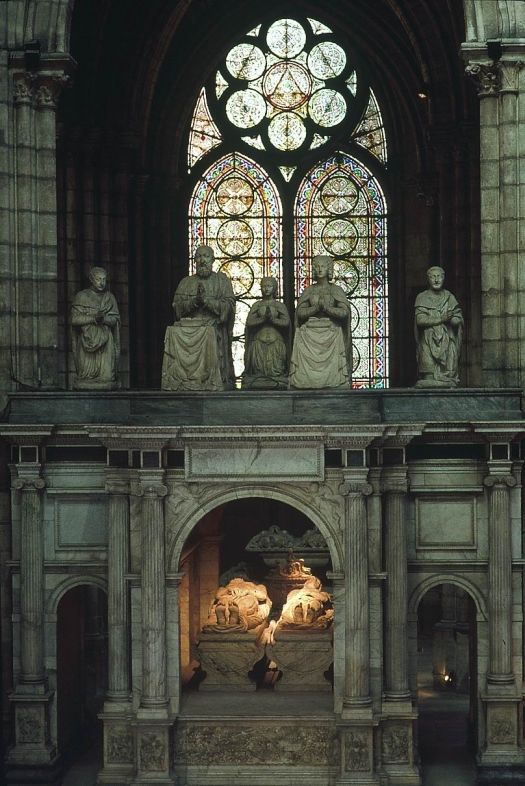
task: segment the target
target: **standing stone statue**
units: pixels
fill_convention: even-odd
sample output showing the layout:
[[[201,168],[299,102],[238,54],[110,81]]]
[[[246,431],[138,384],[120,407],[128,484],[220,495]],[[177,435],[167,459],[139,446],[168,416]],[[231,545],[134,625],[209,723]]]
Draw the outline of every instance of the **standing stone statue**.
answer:
[[[264,277],[260,282],[262,298],[251,307],[246,323],[245,346],[245,368],[243,378],[243,389],[275,389],[286,388],[288,383],[288,353],[290,320],[286,306],[277,299],[278,283],[274,277]]]
[[[235,380],[232,355],[232,336],[235,313],[235,299],[230,279],[223,273],[213,271],[214,252],[210,246],[198,246],[195,255],[196,273],[183,278],[176,290],[173,302],[176,322],[166,330],[161,388],[165,390],[189,390],[216,391],[233,388]]]
[[[351,321],[351,311],[350,304],[342,288],[332,283],[333,269],[333,258],[321,255],[313,258],[312,266],[313,276],[316,282],[305,289],[299,298],[296,311],[296,330],[290,365],[289,385],[293,388],[330,388],[345,387],[351,384],[352,364]]]
[[[77,293],[74,299],[71,310],[71,321],[73,333],[73,354],[76,372],[73,382],[73,388],[79,390],[108,390],[118,388],[118,368],[120,353],[120,316],[115,296],[106,288],[107,276],[106,271],[100,267],[92,267],[89,274],[90,287]]]
[[[415,302],[415,325],[416,353],[418,369],[418,380],[415,387],[456,387],[459,382],[458,366],[460,353],[464,320],[461,309],[454,295],[443,287],[445,275],[443,268],[435,266],[428,269],[427,274],[429,288],[418,295]]]

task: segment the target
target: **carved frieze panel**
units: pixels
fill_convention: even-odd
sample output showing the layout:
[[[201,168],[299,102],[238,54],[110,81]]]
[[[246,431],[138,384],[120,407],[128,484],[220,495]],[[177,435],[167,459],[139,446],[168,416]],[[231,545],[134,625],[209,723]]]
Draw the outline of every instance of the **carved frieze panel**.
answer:
[[[16,739],[18,744],[44,744],[45,740],[45,711],[43,707],[39,707],[19,705],[16,708]]]
[[[139,736],[139,764],[141,772],[163,772],[167,770],[168,766],[167,736],[163,733],[152,732],[141,732]]]
[[[315,726],[310,728],[297,725],[292,726],[258,723],[259,724],[228,725],[220,724],[188,725],[178,729],[176,739],[175,760],[176,764],[198,765],[205,761],[217,765],[246,765],[265,764],[327,766],[336,766],[339,758],[337,739],[335,728]]]
[[[132,764],[134,757],[133,737],[131,732],[125,725],[108,725],[105,729],[105,760],[107,764]]]
[[[350,772],[362,772],[369,771],[371,766],[370,759],[370,733],[366,731],[353,731],[345,732],[344,742],[345,756],[345,769]]]
[[[383,729],[382,738],[382,757],[384,763],[409,763],[409,749],[410,737],[409,728],[404,724],[389,724]]]
[[[509,704],[508,707],[495,709],[489,712],[489,721],[488,740],[490,744],[499,745],[513,745],[516,741],[516,710],[514,705]]]

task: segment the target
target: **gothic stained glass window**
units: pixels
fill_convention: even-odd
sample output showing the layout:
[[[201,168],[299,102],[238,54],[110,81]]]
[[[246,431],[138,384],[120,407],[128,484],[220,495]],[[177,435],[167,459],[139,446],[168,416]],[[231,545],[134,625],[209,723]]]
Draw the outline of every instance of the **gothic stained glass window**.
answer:
[[[222,157],[208,168],[195,186],[190,204],[189,221],[189,241],[192,251],[200,244],[212,246],[215,254],[216,268],[230,277],[237,302],[233,345],[234,367],[237,378],[242,374],[244,349],[243,339],[244,327],[249,309],[260,293],[258,283],[263,276],[275,276],[281,285],[281,207],[279,195],[274,185],[264,170],[248,157],[234,153]]]
[[[193,184],[189,222],[190,256],[201,242],[213,246],[219,267],[230,276],[238,300],[234,350],[236,374],[240,377],[243,369],[242,337],[247,310],[259,293],[258,282],[263,275],[276,275],[289,309],[293,312],[294,300],[310,282],[312,255],[326,252],[335,258],[335,278],[347,293],[353,311],[354,387],[382,387],[388,385],[388,352],[387,211],[382,185],[387,177],[387,139],[379,103],[355,52],[320,20],[297,16],[254,25],[231,45],[197,98],[188,141],[188,165]],[[291,227],[282,235],[282,227]]]
[[[338,153],[309,170],[299,187],[296,202],[296,232],[295,283],[297,296],[311,283],[312,257],[318,254],[327,254],[334,258],[334,281],[345,290],[352,306],[353,387],[382,387],[386,384],[388,363],[387,336],[387,271],[386,248],[386,213],[385,198],[377,181],[370,171],[356,159],[343,153]]]

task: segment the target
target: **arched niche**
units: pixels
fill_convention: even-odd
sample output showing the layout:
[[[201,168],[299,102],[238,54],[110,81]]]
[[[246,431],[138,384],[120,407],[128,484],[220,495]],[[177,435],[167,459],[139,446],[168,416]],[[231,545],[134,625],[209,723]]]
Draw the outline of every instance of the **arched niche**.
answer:
[[[266,592],[272,606],[264,613],[269,615],[270,627],[278,621],[289,591],[303,585],[307,574],[317,577],[328,596],[332,594],[332,561],[327,543],[317,542],[317,548],[304,545],[303,536],[307,535],[308,544],[319,533],[311,517],[307,517],[301,510],[272,496],[244,495],[222,503],[203,513],[193,527],[185,527],[185,532],[189,532],[180,551],[180,561],[177,565],[180,578],[179,603],[181,675],[183,683],[196,688],[202,677],[203,658],[211,657],[214,664],[220,661],[223,642],[229,641],[229,633],[219,633],[220,642],[212,644],[207,640],[203,651],[203,640],[210,639],[203,631],[210,621],[210,612],[219,587],[225,587],[231,579],[238,578],[251,582]],[[259,665],[252,664],[256,673],[249,678],[260,689],[273,688],[280,673],[277,664],[270,666],[275,643],[263,637],[257,646]],[[279,567],[288,567],[291,550],[296,558],[304,558],[304,577],[291,581],[279,574]],[[326,663],[322,671],[330,670],[333,657],[331,638],[332,626],[330,621],[326,631]],[[236,677],[231,679],[233,692],[252,689],[247,679],[245,687],[238,687],[244,681],[235,668]],[[321,673],[319,680],[322,690],[331,691],[330,680]],[[303,631],[307,639],[321,641],[315,630]],[[298,664],[293,675],[288,670],[288,682],[298,681],[297,673],[303,668]],[[237,647],[242,649],[249,635],[241,634]],[[283,540],[277,545],[271,545],[275,532]],[[207,686],[205,677],[202,690],[212,689]],[[219,646],[217,653],[212,649]]]

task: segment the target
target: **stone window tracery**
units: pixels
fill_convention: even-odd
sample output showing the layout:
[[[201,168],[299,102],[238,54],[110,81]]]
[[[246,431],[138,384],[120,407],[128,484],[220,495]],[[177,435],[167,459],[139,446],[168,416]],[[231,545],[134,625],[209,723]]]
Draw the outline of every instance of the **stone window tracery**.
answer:
[[[353,310],[354,387],[385,387],[388,383],[387,207],[382,185],[388,158],[386,136],[379,103],[354,52],[328,27],[318,20],[298,17],[278,19],[252,28],[226,53],[213,76],[201,89],[194,111],[188,141],[188,171],[194,183],[189,212],[189,256],[201,242],[212,246],[220,269],[231,277],[238,303],[234,337],[234,361],[237,377],[243,372],[243,328],[248,310],[259,293],[258,283],[263,276],[275,275],[287,300],[294,300],[311,281],[311,261],[314,254],[329,254],[335,258],[335,279],[347,292]]]

